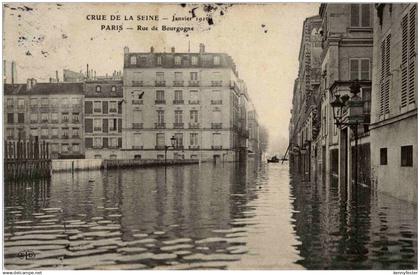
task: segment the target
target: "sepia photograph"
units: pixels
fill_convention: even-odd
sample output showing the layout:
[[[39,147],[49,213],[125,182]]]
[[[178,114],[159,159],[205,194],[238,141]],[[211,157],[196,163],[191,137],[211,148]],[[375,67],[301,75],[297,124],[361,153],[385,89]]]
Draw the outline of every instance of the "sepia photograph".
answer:
[[[294,272],[298,270],[385,271],[389,274],[418,274],[418,165],[417,74],[418,28],[417,2],[394,3],[310,2],[244,3],[2,2],[3,109],[2,226],[2,274],[40,274],[61,271],[124,270],[274,270]]]

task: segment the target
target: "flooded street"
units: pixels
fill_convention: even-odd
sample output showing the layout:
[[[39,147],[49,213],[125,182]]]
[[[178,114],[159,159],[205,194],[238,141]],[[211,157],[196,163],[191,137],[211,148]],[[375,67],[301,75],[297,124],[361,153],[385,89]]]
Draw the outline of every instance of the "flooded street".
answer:
[[[233,163],[196,165],[125,170],[80,172],[73,175],[66,173],[54,174],[50,182],[12,183],[5,184],[5,265],[7,269],[191,269],[197,268],[210,269],[410,269],[417,268],[417,206],[361,189],[356,203],[343,199],[337,184],[314,184],[290,178],[288,166],[279,164],[259,165],[249,162],[246,166]]]

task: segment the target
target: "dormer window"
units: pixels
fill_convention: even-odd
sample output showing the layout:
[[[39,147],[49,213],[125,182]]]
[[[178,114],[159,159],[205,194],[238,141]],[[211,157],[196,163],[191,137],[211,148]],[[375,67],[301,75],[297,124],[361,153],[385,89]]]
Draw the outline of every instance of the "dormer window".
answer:
[[[159,56],[157,58],[157,65],[162,65],[162,58],[163,57]]]
[[[181,65],[181,57],[180,56],[176,56],[175,59],[175,65]]]
[[[111,88],[112,93],[113,92],[116,92],[116,86],[113,85]]]
[[[220,57],[218,56],[214,56],[213,61],[214,65],[220,65]]]
[[[198,63],[198,57],[196,56],[192,56],[191,61],[192,65],[197,65]]]
[[[131,65],[135,65],[137,63],[137,59],[136,56],[131,56],[130,61],[130,63]]]
[[[96,92],[99,93],[101,92],[101,87],[102,86],[98,85],[96,87]]]

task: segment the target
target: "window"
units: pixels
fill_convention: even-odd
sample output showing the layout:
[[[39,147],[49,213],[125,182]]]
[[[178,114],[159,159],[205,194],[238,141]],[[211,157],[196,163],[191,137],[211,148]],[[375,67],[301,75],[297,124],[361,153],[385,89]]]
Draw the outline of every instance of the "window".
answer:
[[[69,115],[66,111],[65,113],[62,113],[62,122],[68,122],[69,120]]]
[[[13,99],[12,98],[8,98],[7,101],[7,108],[13,108]]]
[[[191,90],[190,92],[190,96],[191,100],[190,103],[194,103],[197,104],[199,100],[199,94],[197,90]]]
[[[111,137],[109,140],[110,144],[108,145],[113,148],[117,148],[118,146],[118,141],[116,137]]]
[[[137,154],[135,156],[134,154],[134,159],[141,159],[141,155]]]
[[[350,80],[369,80],[370,78],[370,60],[368,59],[350,59]]]
[[[69,129],[67,128],[62,128],[63,138],[68,138],[69,136]]]
[[[77,127],[73,127],[72,130],[72,137],[77,138],[79,137],[79,128]]]
[[[178,102],[182,101],[183,99],[183,91],[181,90],[175,90],[175,101]]]
[[[143,145],[142,134],[140,133],[134,133],[134,143],[133,148],[141,148]]]
[[[59,150],[58,149],[59,147],[57,143],[52,143],[50,149],[51,147],[51,152],[53,152],[57,153]]]
[[[157,90],[156,93],[156,100],[159,101],[164,101],[165,99],[165,94],[163,90]]]
[[[49,101],[48,103],[48,98],[42,98],[41,101],[41,106],[44,107],[48,107]]]
[[[198,146],[198,133],[190,133],[190,145],[193,146]]]
[[[175,72],[175,81],[182,81],[183,80],[183,76],[182,72]]]
[[[30,115],[30,119],[31,123],[36,123],[38,120],[38,114],[36,113],[31,113]]]
[[[71,102],[73,106],[77,106],[79,103],[80,102],[78,98],[73,98],[72,97]]]
[[[145,56],[140,56],[140,63],[143,64],[147,64],[147,57]]]
[[[117,113],[117,102],[115,101],[110,101],[109,104],[109,112],[112,113]]]
[[[109,131],[117,131],[117,119],[109,119]]]
[[[198,57],[196,56],[192,56],[191,61],[192,65],[197,65],[198,63]]]
[[[73,144],[72,147],[72,151],[75,152],[79,152],[80,150],[80,145],[78,144]]]
[[[190,121],[193,123],[198,123],[198,110],[191,110],[190,113]]]
[[[411,145],[409,146],[401,146],[401,166],[404,167],[412,167],[413,165],[413,146]]]
[[[351,27],[370,27],[370,20],[371,22],[370,15],[370,8],[371,4],[351,4]]]
[[[113,92],[116,92],[116,87],[114,84],[111,88],[112,93]]]
[[[96,148],[101,148],[102,146],[102,138],[100,137],[94,137],[93,142],[93,147]]]
[[[25,100],[23,99],[18,99],[18,107],[19,109],[23,109],[25,105]]]
[[[131,56],[130,59],[130,63],[131,65],[135,65],[137,63],[137,59],[136,56]]]
[[[79,113],[72,113],[72,119],[73,123],[78,123],[79,121]]]
[[[38,136],[38,129],[36,128],[31,128],[30,130],[30,134],[33,138],[34,137]],[[9,132],[8,135],[9,137]],[[10,130],[9,128],[8,130]]]
[[[162,65],[162,58],[163,57],[159,56],[157,58],[157,65]]]
[[[142,128],[143,120],[143,114],[142,110],[134,110],[133,113],[133,128]]]
[[[183,147],[183,134],[181,133],[175,133],[174,138],[175,136],[175,146],[176,148]]]
[[[183,111],[181,110],[175,110],[175,124],[179,124],[183,123]]]
[[[197,81],[198,79],[198,73],[196,72],[190,72],[190,80],[193,81]]]
[[[18,113],[18,123],[24,123],[24,113]]]
[[[175,65],[181,65],[181,57],[179,56],[175,56]]]
[[[62,143],[62,152],[65,153],[69,151],[69,145],[64,143],[63,145]]]
[[[214,56],[213,61],[214,65],[220,65],[220,57],[218,56]]]
[[[52,128],[52,129],[51,133],[52,137],[58,137],[58,128]]]
[[[156,145],[160,147],[166,146],[165,145],[165,137],[164,133],[157,133],[156,136]]]
[[[387,165],[387,148],[380,148],[380,165]]]
[[[59,119],[58,117],[58,113],[56,112],[54,112],[51,114],[52,122],[57,123]]]
[[[14,122],[14,113],[8,113],[7,116],[7,123],[9,124],[13,124]]]
[[[164,73],[162,72],[156,72],[156,81],[161,82],[165,81],[164,80]]]
[[[157,110],[157,118],[158,122],[156,123],[160,124],[164,124],[165,122],[164,114],[164,110]]]
[[[385,39],[381,43],[381,57],[380,90],[380,105],[379,112],[380,116],[385,115],[389,113],[389,104],[390,82],[390,46],[391,34],[388,34]]]
[[[212,139],[213,145],[213,146],[217,147],[221,147],[221,134],[219,133],[213,133]]]
[[[7,128],[7,138],[12,139],[14,139],[14,129],[12,128]]]
[[[101,101],[95,101],[94,104],[94,113],[101,113],[102,110],[102,106]]]
[[[220,110],[213,110],[212,115],[214,124],[215,123],[221,123],[221,114]]]
[[[38,106],[38,99],[37,98],[34,98],[30,99],[30,105],[33,109],[34,108]]]
[[[401,109],[415,102],[416,98],[416,46],[417,48],[416,41],[416,5],[413,5],[409,12],[403,18],[401,22],[402,36],[402,41],[401,76]]]
[[[94,131],[102,131],[102,123],[101,119],[94,119]]]
[[[48,137],[48,128],[42,128],[41,131],[41,136],[44,137]]]

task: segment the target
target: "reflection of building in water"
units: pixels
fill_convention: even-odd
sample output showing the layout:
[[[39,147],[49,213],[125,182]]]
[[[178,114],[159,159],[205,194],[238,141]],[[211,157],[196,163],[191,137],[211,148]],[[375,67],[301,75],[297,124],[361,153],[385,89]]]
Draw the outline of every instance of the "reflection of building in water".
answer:
[[[155,159],[164,158],[164,152],[165,146],[171,146],[171,137],[175,137],[175,149],[169,149],[168,158],[196,158],[204,161],[213,160],[237,161],[246,157],[248,146],[247,142],[249,134],[247,122],[248,98],[245,83],[239,79],[236,67],[231,57],[223,53],[207,53],[201,43],[199,53],[177,53],[173,47],[170,53],[156,53],[152,47],[150,52],[131,52],[125,47],[124,60],[124,95],[123,118],[123,158],[134,158]]]

